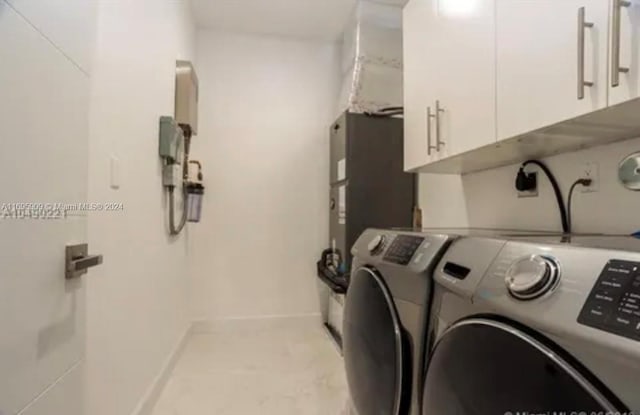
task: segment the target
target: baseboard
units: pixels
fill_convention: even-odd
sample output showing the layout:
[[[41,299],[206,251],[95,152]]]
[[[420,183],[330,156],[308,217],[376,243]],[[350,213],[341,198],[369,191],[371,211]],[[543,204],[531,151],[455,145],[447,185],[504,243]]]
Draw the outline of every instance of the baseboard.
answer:
[[[246,317],[237,317],[212,320],[200,320],[194,322],[192,330],[193,334],[202,334],[219,332],[230,328],[241,330],[258,330],[280,328],[287,328],[322,327],[322,320],[320,312],[311,314],[291,315],[279,315]]]
[[[190,324],[184,332],[170,354],[165,361],[160,371],[151,384],[136,408],[132,413],[132,415],[151,415],[156,403],[172,373],[174,368],[186,345],[189,338],[193,331],[194,325]]]

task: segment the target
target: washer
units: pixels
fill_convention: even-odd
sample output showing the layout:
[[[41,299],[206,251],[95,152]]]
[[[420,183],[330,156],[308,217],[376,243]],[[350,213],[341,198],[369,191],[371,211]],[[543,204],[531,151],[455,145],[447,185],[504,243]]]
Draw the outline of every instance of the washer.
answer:
[[[412,389],[423,363],[426,327],[431,295],[432,273],[453,237],[445,234],[425,234],[402,231],[388,231],[369,229],[362,234],[352,249],[353,261],[351,279],[345,304],[343,328],[343,348],[346,373],[354,412],[359,415],[382,415],[419,414],[417,395]]]
[[[504,241],[473,237],[462,238],[453,242],[434,273],[435,284],[429,331],[429,349],[422,395],[422,415],[452,414],[461,415],[523,414],[640,413],[640,395],[637,390],[640,379],[640,241],[631,237],[540,237],[526,236]]]

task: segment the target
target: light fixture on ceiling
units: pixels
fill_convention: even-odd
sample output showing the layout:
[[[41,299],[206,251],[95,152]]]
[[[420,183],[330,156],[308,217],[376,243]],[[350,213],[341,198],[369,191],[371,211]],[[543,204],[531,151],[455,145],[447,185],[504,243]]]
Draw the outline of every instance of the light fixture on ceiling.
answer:
[[[479,4],[479,0],[439,0],[438,2],[439,12],[445,16],[456,17],[462,17],[470,15],[474,13],[478,8]]]

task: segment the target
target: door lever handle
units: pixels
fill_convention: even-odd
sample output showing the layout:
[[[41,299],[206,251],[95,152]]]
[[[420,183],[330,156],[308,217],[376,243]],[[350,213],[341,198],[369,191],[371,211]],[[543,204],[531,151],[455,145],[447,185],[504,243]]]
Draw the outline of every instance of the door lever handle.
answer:
[[[65,275],[66,279],[75,279],[88,272],[88,269],[102,264],[103,260],[103,255],[88,255],[88,244],[80,244],[78,245],[70,245],[66,247],[66,264]]]

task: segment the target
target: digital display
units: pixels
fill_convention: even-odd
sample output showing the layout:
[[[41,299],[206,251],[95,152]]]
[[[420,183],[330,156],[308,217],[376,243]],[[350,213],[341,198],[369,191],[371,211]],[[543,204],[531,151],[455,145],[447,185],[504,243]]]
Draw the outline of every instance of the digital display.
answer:
[[[395,239],[387,251],[383,259],[388,262],[395,263],[401,265],[408,265],[417,250],[425,239],[422,237],[407,235],[398,235]]]

